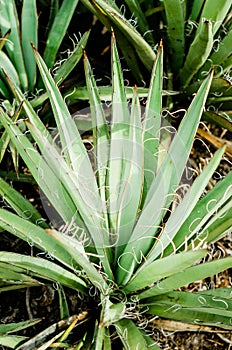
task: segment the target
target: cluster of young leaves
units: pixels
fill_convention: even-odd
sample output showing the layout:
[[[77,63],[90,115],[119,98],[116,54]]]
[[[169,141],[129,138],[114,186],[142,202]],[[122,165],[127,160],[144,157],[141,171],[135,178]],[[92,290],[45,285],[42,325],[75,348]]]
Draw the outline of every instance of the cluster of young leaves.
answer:
[[[0,251],[0,269],[6,272],[1,280],[0,291],[57,282],[59,286],[61,315],[68,314],[63,286],[73,289],[88,300],[91,288],[96,289],[96,308],[100,311],[86,319],[87,324],[78,341],[78,349],[112,349],[111,332],[115,332],[125,349],[159,349],[158,345],[139,326],[140,315],[153,315],[192,323],[196,322],[231,329],[231,289],[192,293],[180,291],[179,288],[232,267],[232,257],[197,264],[207,253],[206,246],[226,234],[231,229],[232,179],[231,173],[223,179],[209,192],[201,198],[203,192],[223,156],[224,148],[217,151],[207,166],[196,179],[176,208],[171,206],[175,201],[174,194],[178,187],[188,159],[197,127],[203,111],[214,72],[209,73],[202,83],[168,148],[163,150],[162,140],[168,133],[162,122],[163,47],[159,48],[153,68],[145,112],[142,116],[138,92],[134,87],[132,102],[129,109],[114,33],[112,37],[112,117],[110,125],[105,117],[98,89],[87,56],[83,56],[91,111],[94,153],[94,169],[77,127],[60,92],[45,63],[34,47],[34,53],[51,105],[59,134],[60,149],[19,87],[7,76],[8,84],[24,113],[24,119],[14,122],[4,110],[0,107],[0,117],[8,135],[44,194],[65,224],[66,232],[50,227],[28,201],[2,180],[0,184],[1,194],[5,202],[15,211],[0,208],[0,227],[40,249],[54,260]],[[20,345],[17,349],[30,349],[31,340]],[[41,349],[52,345],[49,340]]]

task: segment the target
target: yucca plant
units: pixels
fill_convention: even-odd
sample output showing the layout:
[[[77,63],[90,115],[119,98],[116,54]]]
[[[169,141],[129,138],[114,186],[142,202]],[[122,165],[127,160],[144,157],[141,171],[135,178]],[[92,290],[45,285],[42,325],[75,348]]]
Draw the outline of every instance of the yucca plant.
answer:
[[[231,0],[218,0],[215,4],[215,0],[172,0],[150,1],[127,0],[123,1],[103,0],[82,0],[86,7],[100,19],[109,30],[113,27],[120,47],[129,67],[139,83],[145,80],[145,71],[141,70],[141,62],[149,72],[151,71],[157,45],[162,36],[167,53],[165,71],[168,77],[168,89],[181,92],[184,96],[178,96],[177,103],[183,105],[186,98],[196,92],[205,76],[210,70],[215,65],[215,73],[207,103],[207,110],[203,113],[204,118],[217,123],[231,130],[231,40],[232,36],[231,21]]]
[[[15,83],[30,99],[34,99],[34,105],[38,107],[47,99],[47,94],[43,94],[41,79],[37,73],[36,61],[30,43],[31,42],[38,48],[38,42],[46,41],[43,57],[49,69],[55,69],[54,79],[59,86],[69,75],[81,58],[83,49],[88,41],[89,31],[84,34],[65,60],[56,67],[59,50],[79,0],[71,1],[63,1],[62,6],[51,6],[50,23],[47,24],[49,30],[46,38],[44,31],[42,39],[39,35],[38,17],[36,0],[24,0],[20,6],[16,7],[15,0],[0,0],[0,35],[1,39],[0,46],[0,99],[5,109],[10,115],[14,114],[14,104],[13,97],[9,89],[4,75],[3,70],[8,74]],[[9,142],[6,132],[0,139],[0,162],[2,161]],[[18,169],[18,154],[11,143],[10,148],[16,172]],[[18,114],[15,114],[16,120]],[[21,17],[21,22],[18,18]]]
[[[1,71],[0,87],[1,99],[10,99],[10,93],[2,70],[5,70],[9,76],[13,79],[16,85],[20,87],[22,91],[26,93],[31,97],[37,94],[38,90],[41,86],[37,71],[35,58],[30,44],[32,41],[34,45],[38,50],[38,41],[46,41],[44,49],[43,57],[49,69],[53,69],[56,62],[59,50],[79,0],[71,1],[63,1],[61,6],[51,6],[51,11],[54,11],[50,15],[51,21],[47,24],[49,28],[47,37],[39,37],[37,6],[36,0],[30,1],[24,0],[19,8],[16,7],[15,0],[6,1],[1,0],[0,5],[0,31],[1,35],[0,58],[0,67]],[[64,63],[57,68],[54,77],[55,81],[60,85],[74,68],[80,59],[82,54],[82,49],[86,45],[89,33],[85,33],[79,42],[75,45],[74,49]],[[21,21],[18,20],[21,13]]]
[[[197,128],[211,84],[213,71],[206,77],[188,109],[175,135],[169,133],[170,128],[161,117],[162,107],[163,47],[159,47],[152,74],[145,112],[142,114],[136,86],[129,106],[126,96],[121,68],[114,35],[112,33],[112,81],[111,120],[106,119],[96,83],[87,58],[84,53],[84,64],[91,112],[93,145],[92,160],[82,141],[80,132],[43,60],[34,47],[35,57],[49,97],[57,127],[58,134],[53,138],[19,88],[7,77],[10,86],[23,111],[20,127],[0,108],[1,121],[13,143],[42,191],[56,211],[60,221],[50,227],[28,201],[2,180],[0,186],[2,196],[13,210],[0,209],[0,227],[38,248],[52,259],[6,252],[0,252],[0,269],[6,272],[1,279],[0,291],[57,282],[60,299],[61,317],[68,317],[65,288],[71,288],[86,301],[85,315],[76,315],[67,331],[53,335],[58,328],[53,327],[46,342],[42,333],[36,337],[20,344],[20,339],[15,340],[14,349],[46,349],[55,341],[54,346],[71,347],[67,336],[76,324],[77,329],[75,341],[75,349],[112,349],[116,343],[117,349],[159,349],[158,344],[149,335],[149,328],[141,326],[149,317],[157,316],[189,323],[196,323],[231,329],[231,288],[200,291],[192,293],[180,289],[184,286],[232,267],[232,256],[202,263],[200,259],[207,258],[207,245],[231,231],[232,197],[231,172],[203,197],[204,190],[223,156],[224,148],[218,150],[207,166],[192,184],[182,199],[176,204],[177,192],[190,152]],[[22,122],[25,128],[22,132]]]

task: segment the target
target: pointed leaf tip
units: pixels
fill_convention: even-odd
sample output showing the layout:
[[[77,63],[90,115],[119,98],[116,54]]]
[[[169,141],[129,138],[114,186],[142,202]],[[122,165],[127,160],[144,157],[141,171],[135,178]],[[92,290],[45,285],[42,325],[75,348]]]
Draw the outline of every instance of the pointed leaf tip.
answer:
[[[112,26],[111,29],[111,37],[114,42],[116,40],[115,35],[113,28]]]
[[[33,50],[36,51],[37,51],[36,47],[35,46],[31,40],[30,43],[32,47]]]

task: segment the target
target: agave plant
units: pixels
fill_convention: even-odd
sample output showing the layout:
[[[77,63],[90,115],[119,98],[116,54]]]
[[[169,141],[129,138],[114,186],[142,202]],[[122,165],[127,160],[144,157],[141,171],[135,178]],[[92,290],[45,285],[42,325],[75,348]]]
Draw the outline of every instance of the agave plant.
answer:
[[[45,342],[44,333],[27,341],[16,339],[14,345],[16,349],[45,349],[54,342],[63,346],[71,346],[66,336],[77,326],[75,345],[77,349],[112,349],[116,342],[117,348],[134,349],[160,348],[149,334],[150,329],[143,326],[141,321],[157,316],[189,323],[196,323],[231,329],[231,289],[217,289],[190,293],[180,288],[231,267],[232,256],[201,263],[202,259],[207,257],[207,244],[216,241],[231,230],[232,199],[231,172],[203,197],[204,190],[222,158],[225,148],[219,149],[209,163],[188,189],[176,206],[176,194],[187,162],[198,125],[210,87],[213,73],[208,74],[191,103],[175,135],[170,138],[169,128],[162,120],[163,47],[159,48],[153,69],[145,111],[142,114],[137,88],[134,88],[131,103],[127,100],[119,58],[113,33],[112,38],[112,81],[111,120],[106,119],[96,83],[87,57],[84,53],[84,64],[91,112],[93,145],[92,160],[84,145],[79,131],[55,82],[41,57],[34,47],[35,57],[49,98],[56,122],[58,134],[53,138],[19,88],[7,77],[11,89],[22,108],[24,129],[11,119],[1,107],[0,112],[1,121],[14,145],[43,193],[55,209],[60,219],[60,224],[49,226],[27,200],[2,180],[0,184],[1,194],[12,210],[0,209],[0,227],[36,247],[46,254],[31,256],[0,251],[0,269],[7,272],[1,280],[0,290],[5,292],[9,289],[40,285],[44,283],[57,283],[60,299],[61,317],[69,316],[65,299],[65,288],[70,288],[86,301],[85,315],[78,315],[70,321],[73,327],[53,336],[57,327],[52,327],[52,332],[45,332],[51,338]]]

